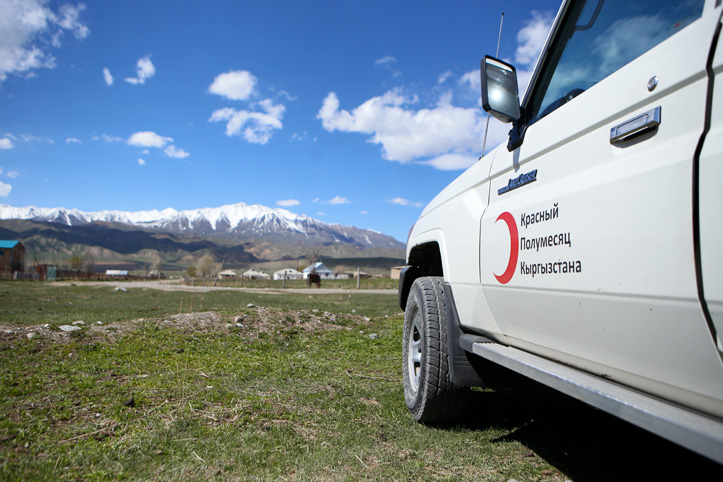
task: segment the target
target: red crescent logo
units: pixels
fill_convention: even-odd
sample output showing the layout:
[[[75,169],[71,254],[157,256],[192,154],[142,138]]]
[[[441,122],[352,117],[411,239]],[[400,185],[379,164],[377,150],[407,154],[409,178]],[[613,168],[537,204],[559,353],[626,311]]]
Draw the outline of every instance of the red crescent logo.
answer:
[[[495,277],[499,283],[506,284],[511,280],[515,272],[519,253],[519,241],[518,230],[514,218],[510,212],[502,212],[496,220],[495,222],[502,220],[506,223],[510,234],[510,255],[506,271],[501,275],[495,275]]]

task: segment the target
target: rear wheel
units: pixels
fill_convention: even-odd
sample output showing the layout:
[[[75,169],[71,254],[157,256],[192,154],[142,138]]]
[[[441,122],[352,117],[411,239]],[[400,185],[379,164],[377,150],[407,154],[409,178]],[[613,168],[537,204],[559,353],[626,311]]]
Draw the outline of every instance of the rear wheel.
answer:
[[[453,385],[449,378],[448,347],[446,319],[446,304],[442,278],[432,277],[425,277],[415,280],[411,288],[406,308],[403,341],[403,373],[406,404],[416,421],[429,424],[450,422],[459,419],[464,413],[469,395],[469,389]]]

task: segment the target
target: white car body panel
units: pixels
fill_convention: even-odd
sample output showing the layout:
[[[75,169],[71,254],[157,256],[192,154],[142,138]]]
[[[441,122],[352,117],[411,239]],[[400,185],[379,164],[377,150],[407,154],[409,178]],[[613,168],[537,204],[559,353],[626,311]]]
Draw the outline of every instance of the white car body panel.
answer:
[[[720,184],[723,179],[723,122],[723,93],[720,87],[723,83],[723,42],[720,37],[713,61],[716,89],[713,94],[711,114],[711,129],[707,134],[700,162],[700,194],[701,244],[703,271],[703,284],[710,313],[718,334],[717,341],[718,349],[723,352],[723,252],[721,248],[723,244],[723,202],[721,202],[721,188]]]

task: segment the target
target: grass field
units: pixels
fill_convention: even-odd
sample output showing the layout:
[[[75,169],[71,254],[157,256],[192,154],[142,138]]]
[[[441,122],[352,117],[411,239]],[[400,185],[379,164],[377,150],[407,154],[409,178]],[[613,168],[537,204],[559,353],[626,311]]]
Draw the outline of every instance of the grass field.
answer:
[[[359,293],[331,295],[311,294],[277,295],[220,291],[201,294],[130,289],[119,293],[108,287],[70,286],[0,282],[0,480],[518,480],[721,480],[721,467],[537,384],[527,383],[506,390],[476,390],[474,406],[464,424],[450,427],[432,427],[415,424],[405,408],[401,379],[401,315],[394,296]],[[58,328],[79,321],[81,329],[68,334]]]

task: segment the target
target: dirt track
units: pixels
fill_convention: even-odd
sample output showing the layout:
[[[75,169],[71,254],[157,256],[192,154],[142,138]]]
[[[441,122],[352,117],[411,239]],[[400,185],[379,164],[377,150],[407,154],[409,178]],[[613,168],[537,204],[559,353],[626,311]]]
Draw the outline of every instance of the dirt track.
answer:
[[[390,289],[330,289],[314,288],[292,289],[223,287],[203,286],[188,286],[180,284],[180,280],[163,280],[159,281],[91,281],[85,282],[63,281],[52,284],[58,286],[68,286],[73,284],[85,286],[106,286],[128,288],[137,288],[154,289],[166,291],[205,292],[219,290],[266,293],[269,294],[279,294],[290,293],[315,295],[316,294],[383,294],[396,295],[398,290]]]

